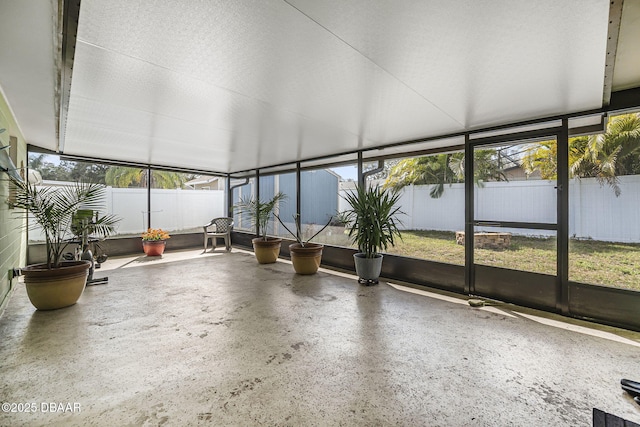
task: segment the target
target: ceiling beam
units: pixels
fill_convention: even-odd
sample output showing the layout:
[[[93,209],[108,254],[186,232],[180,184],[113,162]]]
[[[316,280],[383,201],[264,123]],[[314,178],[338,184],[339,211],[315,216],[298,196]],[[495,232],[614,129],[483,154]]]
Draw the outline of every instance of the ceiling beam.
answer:
[[[612,90],[614,73],[614,69],[617,50],[624,0],[611,0],[610,3],[608,30],[608,35],[606,48],[605,71],[603,89],[603,106],[608,106],[610,102]]]
[[[64,142],[70,94],[72,74],[76,43],[81,0],[59,0],[59,6],[62,10],[61,15],[62,22],[60,75],[59,90],[56,95],[56,102],[59,106],[57,113],[59,121],[58,120],[57,150],[60,154],[64,152]]]

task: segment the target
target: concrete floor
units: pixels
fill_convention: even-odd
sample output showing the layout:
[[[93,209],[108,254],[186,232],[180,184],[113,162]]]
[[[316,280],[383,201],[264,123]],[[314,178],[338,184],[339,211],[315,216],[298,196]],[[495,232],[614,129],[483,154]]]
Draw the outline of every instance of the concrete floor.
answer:
[[[422,426],[590,426],[593,406],[640,423],[640,407],[619,388],[620,378],[640,379],[640,335],[609,328],[596,328],[585,322],[560,323],[549,316],[511,306],[470,308],[465,301],[436,293],[408,292],[385,284],[361,288],[352,276],[325,271],[306,277],[295,275],[287,262],[259,266],[251,254],[234,249],[233,253],[200,254],[201,250],[166,254],[163,260],[110,259],[95,276],[110,275],[110,284],[87,288],[76,306],[51,312],[36,312],[20,284],[0,322],[1,402],[33,403],[33,413],[0,413],[0,425],[128,426],[177,425],[362,426],[389,425]]]

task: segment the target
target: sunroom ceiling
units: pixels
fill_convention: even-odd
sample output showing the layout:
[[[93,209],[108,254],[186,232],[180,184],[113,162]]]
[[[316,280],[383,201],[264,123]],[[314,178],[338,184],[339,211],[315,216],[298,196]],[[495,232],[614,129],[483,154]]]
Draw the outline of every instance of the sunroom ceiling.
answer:
[[[234,172],[518,121],[599,108],[602,104],[610,1],[602,0],[477,1],[395,0],[288,0],[180,1],[82,0],[66,124],[57,146],[46,139],[31,140],[28,127],[24,131],[29,143],[71,155],[221,172]]]

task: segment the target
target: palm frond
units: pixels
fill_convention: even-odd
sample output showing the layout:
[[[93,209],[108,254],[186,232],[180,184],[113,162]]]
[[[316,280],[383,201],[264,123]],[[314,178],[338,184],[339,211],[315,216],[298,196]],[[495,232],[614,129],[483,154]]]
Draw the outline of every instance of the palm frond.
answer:
[[[279,192],[275,194],[273,198],[266,202],[262,202],[258,199],[253,197],[243,197],[233,206],[240,215],[245,214],[249,217],[252,227],[258,227],[259,230],[264,240],[267,240],[267,224],[272,214],[279,214],[279,203],[287,198],[286,194]]]
[[[41,229],[45,236],[47,255],[47,264],[49,268],[58,267],[63,259],[62,255],[68,243],[75,234],[73,228],[74,217],[79,209],[101,210],[104,205],[104,187],[98,184],[81,182],[69,187],[41,187],[25,182],[14,181],[16,192],[14,207],[25,210],[24,215],[31,215],[34,221],[29,225],[29,229]],[[116,224],[119,220],[115,215],[108,215],[97,221],[93,234],[105,237],[112,233]]]

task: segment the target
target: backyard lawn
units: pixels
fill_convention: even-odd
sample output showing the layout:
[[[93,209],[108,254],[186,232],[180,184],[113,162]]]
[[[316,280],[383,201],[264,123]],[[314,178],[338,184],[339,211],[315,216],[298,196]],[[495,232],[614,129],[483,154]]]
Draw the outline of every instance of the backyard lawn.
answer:
[[[640,244],[615,243],[589,240],[570,240],[569,257],[569,280],[577,282],[610,286],[629,289],[640,290]],[[556,275],[555,238],[537,238],[513,236],[508,250],[475,249],[475,263]],[[402,237],[393,248],[388,248],[387,253],[455,264],[464,265],[464,246],[456,244],[455,232],[431,231],[402,231]],[[345,235],[337,229],[328,236],[322,236],[321,240],[325,243],[349,247],[349,242]]]

